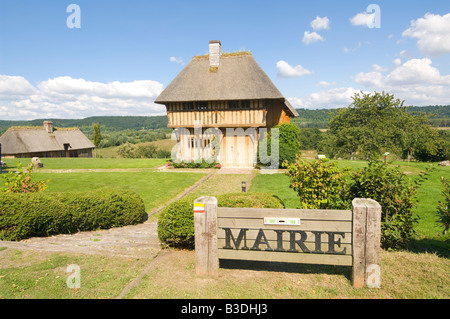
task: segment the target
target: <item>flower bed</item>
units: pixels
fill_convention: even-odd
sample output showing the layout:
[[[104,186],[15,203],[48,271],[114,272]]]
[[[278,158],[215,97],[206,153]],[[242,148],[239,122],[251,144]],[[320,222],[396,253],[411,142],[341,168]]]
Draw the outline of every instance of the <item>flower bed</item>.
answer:
[[[166,167],[181,168],[210,168],[219,169],[221,168],[221,164],[216,162],[210,163],[209,163],[204,160],[200,162],[188,161],[183,161],[179,163],[176,163],[171,160],[169,160],[166,165]]]

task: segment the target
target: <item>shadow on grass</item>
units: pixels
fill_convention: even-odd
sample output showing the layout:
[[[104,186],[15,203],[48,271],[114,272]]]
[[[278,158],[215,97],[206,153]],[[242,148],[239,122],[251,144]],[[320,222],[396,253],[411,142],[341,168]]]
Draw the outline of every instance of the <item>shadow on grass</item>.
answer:
[[[349,280],[351,280],[351,267],[347,266],[322,265],[310,264],[303,264],[280,262],[252,261],[220,259],[220,268],[229,269],[264,271],[295,273],[314,274],[329,274],[344,275]]]
[[[411,239],[407,247],[407,250],[416,253],[435,253],[439,257],[450,259],[450,236],[445,240],[440,240],[427,238],[419,239]]]

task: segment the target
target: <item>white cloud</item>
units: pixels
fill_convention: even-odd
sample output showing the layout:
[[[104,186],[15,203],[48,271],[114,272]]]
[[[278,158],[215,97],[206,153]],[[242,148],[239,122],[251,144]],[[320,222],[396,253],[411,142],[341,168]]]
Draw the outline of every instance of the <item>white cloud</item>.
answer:
[[[337,82],[333,81],[330,82],[326,81],[319,81],[321,82],[317,83],[317,86],[320,86],[326,88],[326,87],[333,86],[337,85]]]
[[[361,72],[353,77],[355,82],[373,90],[383,90],[395,95],[397,97],[405,100],[407,104],[416,105],[425,105],[438,104],[445,105],[450,103],[450,75],[441,75],[438,69],[432,66],[432,61],[427,57],[422,59],[411,59],[403,63],[398,59],[394,60],[394,68],[386,72],[385,70],[374,70],[367,73]]]
[[[323,29],[328,30],[326,29],[330,29],[330,21],[327,16],[322,18],[318,16],[317,15],[316,19],[311,22],[311,28],[312,26],[313,30],[318,31]]]
[[[315,32],[305,31],[304,34],[302,41],[304,44],[308,45],[312,43],[325,40],[322,36]]]
[[[184,64],[183,59],[180,57],[176,58],[178,57],[173,57],[173,56],[168,59],[172,62],[180,64]]]
[[[372,71],[377,72],[385,72],[389,70],[390,69],[381,66],[377,64],[373,64],[372,67]]]
[[[401,57],[406,58],[411,58],[411,56],[409,52],[405,50],[402,50],[399,54]]]
[[[361,92],[351,87],[344,87],[342,88],[336,88],[313,93],[303,98],[293,97],[288,98],[289,102],[296,108],[308,108],[312,109],[323,108],[335,108],[346,107],[352,103],[351,97],[356,93]]]
[[[0,99],[3,94],[7,96],[16,95],[27,95],[32,94],[36,92],[36,90],[25,78],[20,76],[16,76],[0,75]]]
[[[390,73],[386,78],[388,83],[394,85],[405,85],[427,83],[433,83],[440,80],[441,76],[438,70],[431,66],[432,61],[427,58],[422,59],[412,59],[399,66]]]
[[[402,62],[400,58],[397,58],[393,60],[394,65],[399,66],[403,63]]]
[[[383,87],[384,83],[384,78],[381,72],[373,71],[367,73],[361,72],[354,76],[354,79],[357,83],[370,88],[379,88]]]
[[[366,26],[373,25],[375,21],[375,13],[371,13],[364,12],[360,13],[359,13],[350,19],[351,24],[355,26]]]
[[[50,79],[38,83],[37,87],[33,86],[24,78],[0,75],[0,118],[5,119],[30,119],[50,117],[55,118],[81,118],[96,115],[160,115],[165,113],[164,106],[155,104],[154,99],[163,91],[163,85],[156,81],[147,80],[128,82],[120,82],[116,81],[107,83],[89,81],[82,79],[74,79],[67,76]],[[18,88],[19,83],[24,87]]]
[[[410,27],[402,33],[402,37],[410,37],[418,39],[417,44],[420,51],[428,55],[437,56],[450,53],[450,13],[442,16],[428,13],[426,13],[424,17],[411,21]]]
[[[314,72],[309,70],[308,70],[303,67],[300,65],[295,66],[295,67],[290,65],[286,62],[282,60],[281,60],[277,62],[276,67],[277,65],[278,75],[280,77],[300,77],[306,75],[312,74]]]
[[[351,48],[349,48],[345,46],[344,45],[343,52],[345,53],[349,53],[354,52],[359,49],[363,46],[363,43],[362,42],[358,42],[358,43],[355,47]],[[365,41],[364,44],[369,45],[370,43],[371,42]]]

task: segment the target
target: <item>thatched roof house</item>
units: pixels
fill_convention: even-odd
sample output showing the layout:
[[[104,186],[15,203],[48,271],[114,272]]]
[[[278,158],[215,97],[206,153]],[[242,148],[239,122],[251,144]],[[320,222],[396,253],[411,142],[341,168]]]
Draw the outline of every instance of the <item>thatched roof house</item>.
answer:
[[[7,130],[0,138],[0,142],[2,149],[2,155],[6,157],[28,158],[35,157],[92,157],[92,151],[95,147],[91,141],[77,128],[54,128],[53,123],[49,121],[45,121],[43,127],[13,127]]]
[[[299,116],[296,111],[284,97],[266,74],[257,63],[250,52],[239,52],[237,53],[225,53],[220,55],[220,64],[215,71],[210,64],[209,55],[199,56],[194,57],[188,64],[156,99],[155,103],[165,104],[173,102],[216,101],[247,100],[279,100],[289,114],[293,117]]]
[[[176,156],[184,160],[196,159],[197,154],[207,154],[211,136],[205,136],[205,130],[209,128],[219,128],[223,134],[223,138],[220,142],[220,153],[218,157],[223,166],[234,167],[253,167],[256,162],[256,149],[260,135],[235,133],[231,137],[225,134],[227,128],[241,128],[245,130],[263,128],[267,129],[285,122],[290,122],[290,118],[298,116],[297,112],[284,97],[254,59],[250,52],[221,53],[221,41],[214,40],[209,42],[209,54],[194,57],[187,65],[157,98],[155,102],[166,106],[168,118],[168,127],[185,130],[179,132],[179,141],[180,150]],[[194,129],[200,122],[202,127],[203,140],[199,140],[194,134]]]

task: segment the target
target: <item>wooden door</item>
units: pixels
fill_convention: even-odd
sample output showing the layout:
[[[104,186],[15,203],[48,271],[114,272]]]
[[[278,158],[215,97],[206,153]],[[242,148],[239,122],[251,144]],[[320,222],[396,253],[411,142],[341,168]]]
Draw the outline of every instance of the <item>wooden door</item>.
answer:
[[[254,167],[256,159],[256,147],[257,139],[253,136],[246,133],[242,131],[236,130],[233,135],[224,135],[223,140],[221,147],[222,152],[221,156],[222,166],[224,167],[243,168]]]

